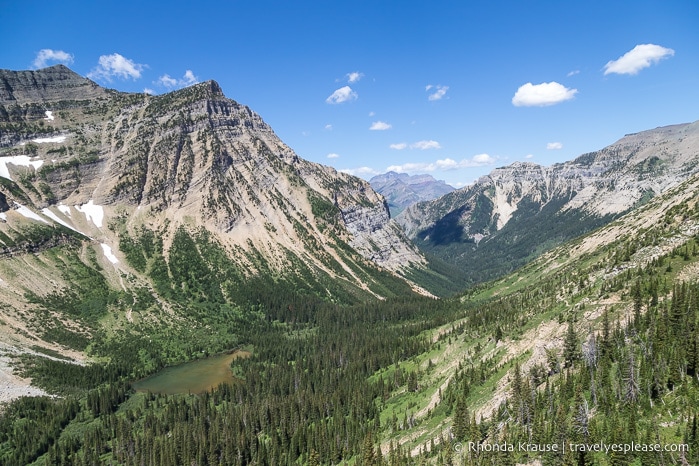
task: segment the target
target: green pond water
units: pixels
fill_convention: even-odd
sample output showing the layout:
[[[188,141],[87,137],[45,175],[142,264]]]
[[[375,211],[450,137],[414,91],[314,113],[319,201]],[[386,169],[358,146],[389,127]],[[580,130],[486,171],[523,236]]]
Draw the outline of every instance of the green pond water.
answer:
[[[149,392],[163,394],[196,394],[203,393],[216,387],[222,383],[232,384],[238,380],[233,374],[230,365],[232,361],[238,358],[250,356],[246,351],[235,351],[231,353],[221,354],[175,366],[168,367],[153,375],[133,383],[133,388],[138,392]]]

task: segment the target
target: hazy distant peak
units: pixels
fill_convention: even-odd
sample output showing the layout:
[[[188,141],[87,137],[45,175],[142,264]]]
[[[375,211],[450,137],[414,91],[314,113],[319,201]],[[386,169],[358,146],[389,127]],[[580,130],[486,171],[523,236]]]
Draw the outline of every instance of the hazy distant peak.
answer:
[[[447,184],[442,180],[437,180],[428,174],[409,175],[405,173],[399,173],[391,171],[384,174],[378,175],[370,179],[370,183],[372,187],[386,198],[390,209],[393,216],[397,215],[405,208],[417,202],[435,199],[454,190],[455,188]]]

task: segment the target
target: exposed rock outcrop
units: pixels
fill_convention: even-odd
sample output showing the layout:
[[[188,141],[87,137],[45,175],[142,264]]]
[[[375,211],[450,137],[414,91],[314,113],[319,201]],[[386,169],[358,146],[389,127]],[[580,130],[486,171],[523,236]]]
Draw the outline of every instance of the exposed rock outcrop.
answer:
[[[582,155],[574,160],[546,167],[526,162],[518,162],[496,169],[473,184],[432,201],[422,202],[409,207],[396,218],[408,236],[447,261],[459,265],[476,263],[480,267],[485,260],[496,261],[494,257],[486,258],[485,253],[500,254],[514,266],[547,248],[597,227],[677,185],[699,171],[699,122],[669,126],[626,136],[615,143],[599,151]],[[472,274],[481,274],[477,269]]]
[[[333,275],[341,273],[349,280],[362,281],[351,271],[361,257],[394,272],[423,266],[425,260],[392,220],[383,199],[363,180],[302,159],[276,136],[271,127],[249,108],[225,97],[217,82],[209,81],[163,95],[129,94],[106,90],[61,65],[35,71],[0,71],[0,138],[7,179],[24,181],[13,188],[33,210],[47,209],[79,232],[116,244],[118,240],[106,227],[117,215],[131,229],[143,224],[155,229],[167,223],[171,231],[179,225],[213,231],[224,244],[265,257],[273,269],[282,270],[290,253],[315,269]],[[90,223],[78,224],[75,219],[58,210],[58,206],[82,206],[90,202],[104,210],[104,228]],[[258,266],[239,256],[240,265],[254,273]],[[349,245],[359,254],[345,253],[340,243]]]

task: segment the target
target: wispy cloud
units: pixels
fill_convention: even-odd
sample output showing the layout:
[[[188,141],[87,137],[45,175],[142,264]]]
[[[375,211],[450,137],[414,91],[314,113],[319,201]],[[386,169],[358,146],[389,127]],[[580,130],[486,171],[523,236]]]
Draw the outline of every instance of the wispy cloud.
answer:
[[[580,70],[574,70],[567,73],[567,77],[570,77],[576,75],[580,73]]]
[[[336,90],[326,99],[326,103],[333,104],[338,104],[358,99],[358,94],[352,90],[350,86],[345,86]]]
[[[428,97],[428,100],[433,101],[437,100],[441,100],[446,94],[450,86],[436,85],[430,85],[432,84],[426,86],[425,90],[428,92],[434,90]]]
[[[166,74],[158,78],[157,84],[169,88],[173,88],[177,86],[177,79],[173,78]]]
[[[336,159],[340,157],[340,155],[336,153],[330,153],[325,156],[329,159]]]
[[[159,77],[156,83],[160,85],[169,89],[179,88],[184,87],[195,84],[199,82],[198,78],[194,74],[191,70],[186,70],[182,78],[178,79],[173,78],[166,74]]]
[[[123,79],[131,79],[135,80],[140,78],[142,70],[148,65],[139,64],[117,53],[109,55],[103,55],[99,57],[98,64],[93,70],[89,72],[87,76],[92,79],[96,79],[111,82],[113,77],[117,77]]]
[[[325,130],[327,131],[331,131],[333,129],[333,125],[331,124],[326,124],[324,127]]]
[[[527,154],[526,156],[525,154],[525,159],[531,159],[535,156],[532,154]]]
[[[149,88],[144,88],[143,92],[146,94],[153,95],[155,95],[155,91],[153,89]]]
[[[429,141],[424,140],[422,141],[418,141],[411,144],[404,142],[400,142],[395,144],[391,144],[389,147],[394,150],[413,149],[425,150],[430,149],[440,149],[443,147],[436,141],[429,140]]]
[[[360,176],[377,175],[380,173],[374,169],[366,166],[362,166],[364,167],[343,169],[339,170],[341,172],[347,173],[354,176]]]
[[[376,131],[380,131],[387,130],[392,128],[392,125],[382,121],[377,121],[372,123],[369,129],[372,130]]]
[[[402,142],[403,143],[398,143],[390,144],[389,148],[396,150],[413,149],[423,150],[434,149],[440,149],[443,147],[437,141],[431,140],[422,140],[410,144]]]
[[[659,62],[660,60],[670,57],[674,55],[674,50],[657,45],[651,44],[642,44],[636,46],[631,50],[616,60],[610,61],[604,67],[604,75],[613,73],[635,75],[641,70]]]
[[[364,75],[363,73],[359,72],[351,72],[346,75],[348,83],[354,83],[359,81]]]
[[[551,143],[547,143],[546,149],[549,150],[559,150],[563,148],[563,144],[559,142],[549,142]]]
[[[437,141],[431,140],[423,140],[414,143],[410,145],[410,148],[413,149],[425,150],[432,149],[441,149],[441,145]]]
[[[471,158],[458,161],[451,158],[440,159],[429,163],[415,163],[411,162],[399,165],[394,165],[387,167],[386,171],[393,171],[399,173],[421,173],[439,171],[447,171],[465,168],[476,167],[495,164],[496,158],[484,153],[475,155]]]
[[[33,64],[34,68],[43,68],[47,66],[49,62],[56,62],[64,64],[72,64],[74,60],[73,55],[61,50],[43,49],[38,52]]]
[[[450,158],[440,159],[433,162],[419,162],[421,163],[410,162],[398,165],[393,165],[389,166],[382,171],[378,171],[373,168],[365,166],[356,168],[341,169],[339,171],[356,176],[372,176],[391,171],[399,173],[416,174],[433,172],[438,171],[451,171],[466,168],[477,167],[495,164],[496,158],[484,153],[475,155],[470,158],[458,161]]]
[[[543,83],[535,85],[530,82],[519,87],[512,100],[512,104],[516,106],[547,106],[554,105],[571,99],[578,93],[577,89],[571,89],[567,88],[561,84],[556,82]]]

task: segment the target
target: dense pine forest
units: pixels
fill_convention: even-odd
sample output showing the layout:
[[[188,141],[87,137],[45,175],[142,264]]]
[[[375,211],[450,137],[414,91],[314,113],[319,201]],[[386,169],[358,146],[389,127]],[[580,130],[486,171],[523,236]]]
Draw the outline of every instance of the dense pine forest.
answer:
[[[145,285],[132,296],[108,290],[97,272],[81,268],[82,285],[71,295],[30,296],[38,305],[47,309],[61,306],[62,311],[79,318],[92,333],[92,338],[62,334],[57,338],[64,344],[87,349],[104,362],[83,366],[44,357],[22,356],[18,362],[37,385],[58,396],[54,398],[22,398],[3,408],[0,430],[0,464],[243,464],[327,464],[358,456],[367,439],[380,438],[379,402],[392,388],[386,381],[370,379],[376,371],[426,351],[430,342],[420,334],[454,318],[455,304],[411,294],[382,300],[363,300],[339,290],[332,301],[320,297],[305,283],[266,279],[251,280],[240,288],[237,271],[226,267],[217,245],[206,237],[191,235],[181,230],[177,232],[167,262],[163,259],[161,242],[150,231],[121,243],[134,267],[148,273],[153,287],[186,317],[181,323],[147,318],[159,306]],[[236,360],[233,369],[240,382],[230,386],[224,385],[204,395],[159,395],[133,392],[130,383],[176,362],[241,347],[251,350],[251,358]],[[107,333],[98,324],[113,318],[106,309],[125,303],[144,317],[134,329]],[[395,278],[384,283],[408,290]]]
[[[224,247],[205,232],[178,227],[166,252],[160,231],[123,232],[120,241],[123,255],[142,278],[125,275],[122,290],[109,287],[93,250],[66,229],[63,240],[42,252],[62,264],[72,288],[43,295],[27,293],[46,339],[91,355],[91,364],[79,365],[45,349],[15,357],[15,365],[38,386],[54,396],[20,398],[2,407],[0,418],[0,465],[289,465],[314,464],[399,465],[422,464],[473,465],[665,465],[699,464],[699,286],[696,279],[699,260],[699,209],[696,180],[594,233],[551,251],[508,276],[469,289],[452,298],[436,299],[415,294],[401,279],[372,268],[385,300],[351,288],[332,288],[333,283],[300,264],[294,276],[267,274],[251,277],[227,263]],[[135,391],[132,384],[166,367],[241,348],[251,356],[234,360],[231,368],[237,380],[203,393],[169,395]],[[63,325],[56,315],[69,316],[82,327],[77,331]]]

